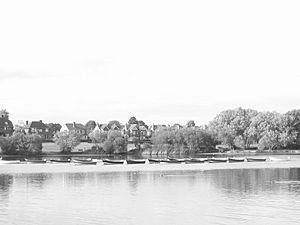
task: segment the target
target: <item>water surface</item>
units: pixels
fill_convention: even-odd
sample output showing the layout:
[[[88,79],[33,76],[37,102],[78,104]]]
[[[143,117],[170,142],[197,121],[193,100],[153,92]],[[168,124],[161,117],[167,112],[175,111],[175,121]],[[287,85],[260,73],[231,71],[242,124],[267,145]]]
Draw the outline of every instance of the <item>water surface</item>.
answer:
[[[197,171],[142,171],[112,172],[102,173],[96,172],[74,173],[37,173],[25,174],[21,173],[5,174],[0,174],[0,224],[45,224],[130,224],[134,225],[171,224],[279,224],[299,224],[300,216],[300,169],[295,168],[279,169],[271,168],[267,169],[240,169]]]

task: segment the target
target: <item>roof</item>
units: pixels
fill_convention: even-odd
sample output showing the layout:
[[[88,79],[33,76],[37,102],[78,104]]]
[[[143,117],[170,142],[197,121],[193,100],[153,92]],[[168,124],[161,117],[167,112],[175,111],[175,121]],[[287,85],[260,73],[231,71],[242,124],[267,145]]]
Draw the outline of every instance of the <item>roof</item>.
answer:
[[[29,124],[29,128],[44,129],[49,128],[41,121],[33,121]]]
[[[65,124],[69,131],[70,130],[84,130],[88,129],[82,124],[78,123],[73,122],[75,123],[69,123]]]
[[[5,127],[7,127],[8,126],[13,128],[13,124],[12,123],[9,119],[2,117],[0,117],[0,128]]]
[[[147,131],[147,128],[146,127],[142,125],[143,126],[139,126],[136,124],[132,124],[129,129],[130,130],[140,130]]]

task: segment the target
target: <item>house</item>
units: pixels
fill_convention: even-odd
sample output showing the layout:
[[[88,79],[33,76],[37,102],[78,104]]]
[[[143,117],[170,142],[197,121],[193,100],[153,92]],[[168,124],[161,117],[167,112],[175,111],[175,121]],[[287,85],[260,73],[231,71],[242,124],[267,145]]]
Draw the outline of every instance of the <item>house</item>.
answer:
[[[33,121],[29,123],[26,120],[26,123],[24,127],[24,130],[26,134],[38,134],[44,140],[51,140],[53,137],[53,133],[51,132],[50,131],[48,126],[41,121],[43,120],[38,120],[40,121]]]
[[[144,126],[140,126],[137,124],[131,124],[128,130],[128,133],[129,137],[135,137],[140,139],[138,140],[142,140],[147,138],[148,129]]]
[[[87,127],[80,123],[76,123],[74,122],[72,123],[67,123],[62,127],[61,131],[73,131],[80,136],[80,140],[82,141],[86,141],[90,138],[88,138],[88,134]]]
[[[12,134],[14,130],[12,129],[14,128],[12,123],[7,117],[1,116],[0,119],[0,136],[4,136],[6,137],[12,135]]]
[[[109,124],[99,124],[99,129],[100,127],[101,132],[108,132],[110,129],[108,125]]]

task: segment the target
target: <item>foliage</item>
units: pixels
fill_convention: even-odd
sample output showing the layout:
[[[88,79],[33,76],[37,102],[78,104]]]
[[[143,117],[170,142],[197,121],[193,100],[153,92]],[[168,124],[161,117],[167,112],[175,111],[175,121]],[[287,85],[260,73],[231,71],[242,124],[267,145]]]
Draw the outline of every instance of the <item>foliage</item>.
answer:
[[[194,120],[189,120],[186,125],[188,127],[195,127],[195,123]]]
[[[2,151],[3,154],[12,155],[18,154],[23,155],[30,155],[41,154],[42,152],[42,139],[39,135],[35,134],[24,134],[23,132],[15,131],[11,137],[5,137],[7,138],[2,137],[0,140],[0,144]]]
[[[134,116],[130,118],[128,122],[128,124],[138,124],[138,121],[137,120]]]
[[[72,131],[62,131],[64,132],[59,132],[55,134],[53,139],[55,143],[59,146],[62,153],[70,153],[76,146],[80,144],[80,136],[74,132]]]
[[[252,142],[251,137],[252,137],[249,133],[249,128],[253,117],[257,116],[257,111],[250,109],[246,109],[239,108],[235,109],[232,109],[224,111],[217,115],[209,125],[208,128],[214,136],[220,143],[233,147],[248,148]]]
[[[214,148],[216,143],[211,134],[207,130],[200,128],[196,128],[186,127],[188,128],[178,129],[166,128],[155,131],[151,139],[152,142],[155,148],[160,148],[169,149],[168,152],[173,151],[181,153],[203,152],[207,152]]]
[[[47,125],[49,129],[49,132],[53,134],[57,132],[59,132],[62,127],[60,124],[56,123],[51,123],[47,124]]]
[[[95,131],[97,132],[91,132],[89,135],[89,136],[93,143],[103,143],[106,139],[107,141],[107,133],[105,132]]]
[[[86,127],[88,131],[91,131],[95,129],[96,125],[97,125],[95,121],[91,120],[90,120],[85,124],[85,128]]]
[[[8,119],[9,117],[9,112],[5,109],[1,109],[0,112],[0,117],[3,117]]]
[[[121,123],[120,122],[116,120],[111,120],[113,121],[109,121],[108,126],[110,129],[111,129],[113,125],[118,126],[116,127],[121,128]]]

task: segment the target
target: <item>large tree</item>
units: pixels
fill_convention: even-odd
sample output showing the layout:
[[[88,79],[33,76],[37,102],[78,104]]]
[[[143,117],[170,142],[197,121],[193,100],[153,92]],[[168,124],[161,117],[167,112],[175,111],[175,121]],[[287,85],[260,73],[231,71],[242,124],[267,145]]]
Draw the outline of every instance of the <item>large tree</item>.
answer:
[[[217,115],[212,122],[208,126],[209,129],[216,137],[222,144],[228,145],[232,147],[235,146],[242,148],[248,148],[251,143],[251,135],[249,135],[249,127],[251,123],[253,117],[257,116],[257,111],[249,109],[236,108],[238,109],[232,109],[224,111]]]
[[[130,118],[128,122],[128,124],[138,124],[138,121],[137,120],[134,116]]]
[[[59,146],[62,153],[70,153],[76,146],[80,144],[80,136],[75,133],[76,132],[68,131],[62,131],[64,132],[59,132],[55,134],[53,139],[55,143]]]

